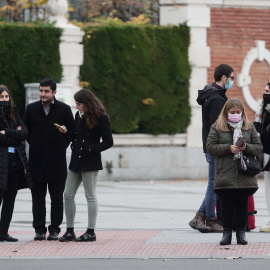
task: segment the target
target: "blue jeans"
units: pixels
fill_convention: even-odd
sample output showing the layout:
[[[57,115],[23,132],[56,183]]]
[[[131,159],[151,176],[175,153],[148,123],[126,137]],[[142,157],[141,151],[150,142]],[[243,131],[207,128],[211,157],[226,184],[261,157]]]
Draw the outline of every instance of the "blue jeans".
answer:
[[[214,218],[215,216],[215,208],[217,197],[213,189],[214,184],[215,168],[215,157],[210,155],[209,153],[205,153],[206,159],[209,165],[209,169],[208,184],[206,192],[205,197],[199,210],[199,212],[200,212],[204,213],[206,218]]]

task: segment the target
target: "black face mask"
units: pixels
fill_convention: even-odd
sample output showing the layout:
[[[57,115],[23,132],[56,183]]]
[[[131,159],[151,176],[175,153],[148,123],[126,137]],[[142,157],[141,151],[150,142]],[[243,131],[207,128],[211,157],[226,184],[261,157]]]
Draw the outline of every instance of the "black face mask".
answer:
[[[265,94],[264,93],[263,98],[264,103],[269,104],[270,102],[270,94]]]
[[[0,101],[0,107],[7,108],[11,107],[10,106],[10,102],[8,101]]]
[[[9,114],[10,106],[10,102],[8,101],[0,101],[0,114],[3,115],[7,115]]]

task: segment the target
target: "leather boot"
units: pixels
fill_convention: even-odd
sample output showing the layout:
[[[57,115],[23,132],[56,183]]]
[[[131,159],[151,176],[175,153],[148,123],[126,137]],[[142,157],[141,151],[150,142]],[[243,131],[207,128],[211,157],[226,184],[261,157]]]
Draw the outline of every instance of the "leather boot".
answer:
[[[189,222],[189,226],[192,228],[196,230],[196,229],[203,233],[205,233],[210,232],[210,228],[209,227],[205,225],[205,215],[201,212],[197,212],[194,218]]]
[[[248,243],[245,235],[245,231],[242,229],[238,229],[237,228],[236,233],[237,244],[242,245],[247,245]]]
[[[206,226],[210,227],[211,232],[222,232],[224,231],[223,227],[219,224],[217,219],[215,218],[209,218],[207,219],[206,220]]]
[[[220,245],[229,245],[231,244],[232,236],[232,229],[226,228],[225,227],[223,234],[223,236],[220,242]]]

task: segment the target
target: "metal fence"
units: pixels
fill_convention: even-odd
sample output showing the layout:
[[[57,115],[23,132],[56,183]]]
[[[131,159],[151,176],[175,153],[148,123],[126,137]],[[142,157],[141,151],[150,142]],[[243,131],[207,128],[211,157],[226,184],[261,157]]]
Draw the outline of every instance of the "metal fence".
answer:
[[[36,7],[38,8],[20,9],[12,9],[8,8],[0,10],[0,21],[17,22],[22,22],[37,21],[39,20],[44,21],[48,18],[49,14],[46,10],[46,7]],[[71,21],[75,20],[79,22],[89,22],[89,15],[86,10],[82,9],[77,9],[72,12],[68,12],[68,16]],[[157,8],[151,11],[150,22],[152,24],[159,24],[159,5]],[[137,14],[143,13],[143,10],[137,10],[129,15],[119,12],[119,16],[123,21],[127,21],[131,17],[136,16],[136,12]],[[109,14],[105,12],[101,12],[100,15],[106,18]]]
[[[4,11],[3,8],[0,12],[0,17],[2,21],[15,22],[25,22],[41,20],[43,21],[46,20],[46,8],[38,7],[39,8],[20,9],[16,9],[6,8]]]

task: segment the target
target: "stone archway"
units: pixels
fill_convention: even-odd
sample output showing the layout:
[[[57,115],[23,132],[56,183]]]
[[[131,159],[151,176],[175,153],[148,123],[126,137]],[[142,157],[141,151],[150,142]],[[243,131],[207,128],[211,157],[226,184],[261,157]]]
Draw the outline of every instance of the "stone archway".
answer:
[[[250,108],[252,111],[256,112],[258,105],[258,100],[254,99],[254,98],[251,94],[249,87],[251,83],[251,76],[249,75],[251,66],[255,60],[259,61],[263,61],[265,60],[268,64],[270,67],[270,51],[265,48],[265,41],[261,40],[256,40],[255,43],[255,47],[252,48],[246,55],[242,65],[241,73],[237,75],[237,83],[238,87],[242,88],[242,90],[243,96],[247,104]]]

